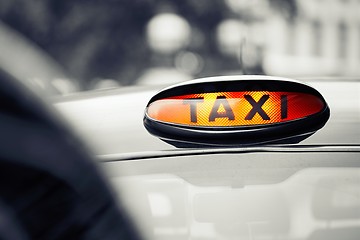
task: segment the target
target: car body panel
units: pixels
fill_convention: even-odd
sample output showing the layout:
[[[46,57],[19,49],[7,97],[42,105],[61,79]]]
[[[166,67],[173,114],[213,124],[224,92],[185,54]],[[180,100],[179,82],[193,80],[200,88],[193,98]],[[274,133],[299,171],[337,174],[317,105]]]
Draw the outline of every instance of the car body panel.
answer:
[[[150,98],[165,86],[159,86],[157,87],[132,87],[115,90],[104,91],[100,91],[59,98],[54,99],[54,105],[77,131],[88,141],[97,155],[131,152],[174,149],[175,148],[150,135],[143,126],[143,116],[145,108]],[[325,98],[330,108],[330,118],[325,127],[321,129],[310,138],[300,144],[353,144],[360,143],[360,128],[357,127],[360,121],[360,81],[346,79],[335,81],[326,79],[321,81],[307,80],[306,83],[318,90]]]
[[[305,81],[311,86],[315,87],[325,98],[330,108],[330,118],[326,125],[312,136],[299,144],[227,148],[191,149],[176,149],[146,132],[143,126],[143,116],[145,108],[150,98],[163,87],[136,87],[91,93],[54,99],[54,104],[79,134],[88,139],[102,163],[101,165],[125,206],[129,209],[144,239],[358,239],[360,232],[360,130],[360,82],[355,79],[316,79]]]
[[[144,235],[145,239],[340,239],[357,239],[360,229],[360,152],[314,153],[305,152],[297,153],[255,153],[193,155],[140,160],[107,162],[103,166],[116,189]]]

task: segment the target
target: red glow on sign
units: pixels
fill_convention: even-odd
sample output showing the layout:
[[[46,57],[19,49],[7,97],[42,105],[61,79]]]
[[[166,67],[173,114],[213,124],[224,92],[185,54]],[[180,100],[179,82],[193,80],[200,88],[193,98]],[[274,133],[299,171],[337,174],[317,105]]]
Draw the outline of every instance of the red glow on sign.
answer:
[[[305,93],[289,92],[250,91],[249,91],[243,92],[221,92],[211,93],[191,94],[166,98],[155,101],[148,106],[147,111],[147,115],[151,118],[158,121],[176,124],[193,126],[214,127],[224,127],[258,125],[271,124],[278,123],[300,119],[317,113],[323,110],[325,105],[322,99],[314,95]]]

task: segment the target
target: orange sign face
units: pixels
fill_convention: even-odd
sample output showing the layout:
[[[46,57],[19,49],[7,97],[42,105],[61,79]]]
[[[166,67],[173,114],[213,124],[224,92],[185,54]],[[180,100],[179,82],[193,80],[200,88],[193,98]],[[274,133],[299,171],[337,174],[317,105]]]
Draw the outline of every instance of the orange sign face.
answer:
[[[317,113],[323,110],[325,106],[324,102],[318,97],[311,94],[304,93],[290,92],[249,91],[248,91],[242,92],[221,92],[211,93],[191,94],[166,98],[154,101],[147,107],[147,115],[153,119],[162,122],[189,126],[210,127],[234,127],[241,126],[262,125],[278,123],[300,119]]]

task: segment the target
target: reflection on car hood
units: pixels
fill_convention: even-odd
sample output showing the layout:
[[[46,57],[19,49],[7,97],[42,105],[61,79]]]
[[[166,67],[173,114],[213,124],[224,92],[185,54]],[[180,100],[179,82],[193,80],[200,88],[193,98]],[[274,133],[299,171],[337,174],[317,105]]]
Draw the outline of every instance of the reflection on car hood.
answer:
[[[306,152],[296,153],[267,153],[258,153],[207,155],[156,158],[143,161],[125,161],[104,163],[104,167],[114,186],[120,193],[121,198],[136,220],[145,239],[357,239],[360,233],[360,168],[359,153],[310,153]]]

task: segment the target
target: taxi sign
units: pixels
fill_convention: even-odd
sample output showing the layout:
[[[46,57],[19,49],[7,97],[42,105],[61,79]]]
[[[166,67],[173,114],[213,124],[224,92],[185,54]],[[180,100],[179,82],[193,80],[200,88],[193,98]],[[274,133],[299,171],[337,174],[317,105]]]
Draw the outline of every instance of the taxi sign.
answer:
[[[177,146],[187,145],[220,146],[230,146],[285,142],[289,143],[298,142],[312,134],[323,126],[329,118],[329,108],[324,99],[319,92],[309,86],[294,80],[264,76],[246,76],[220,77],[196,80],[173,86],[158,93],[150,100],[145,111],[144,124],[148,131],[166,141]]]

